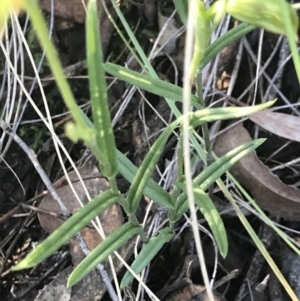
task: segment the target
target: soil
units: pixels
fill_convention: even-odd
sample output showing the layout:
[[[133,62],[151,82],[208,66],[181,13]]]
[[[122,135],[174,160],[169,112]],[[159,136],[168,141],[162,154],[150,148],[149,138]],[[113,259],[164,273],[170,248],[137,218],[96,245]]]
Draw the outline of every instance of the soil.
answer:
[[[41,300],[38,294],[74,263],[68,243],[41,264],[31,269],[14,272],[9,269],[27,255],[33,247],[48,235],[38,221],[39,205],[47,189],[31,162],[20,147],[6,137],[3,145],[10,145],[0,165],[0,299],[6,301],[15,300],[26,301]],[[206,106],[240,105],[252,104],[254,98],[256,104],[277,98],[276,107],[286,106],[276,111],[285,114],[299,116],[298,104],[300,88],[291,58],[282,66],[285,38],[265,32],[262,38],[260,30],[254,30],[243,39],[234,43],[222,51],[215,71],[211,68],[207,74],[208,93],[205,98]],[[209,193],[219,210],[228,210],[222,216],[228,234],[229,252],[225,259],[219,255],[214,288],[215,300],[272,300],[289,300],[285,291],[233,211],[228,212],[229,204],[216,185]],[[153,108],[168,122],[175,119],[170,109],[163,98],[141,91],[136,91],[119,117],[119,110],[127,98],[129,86],[107,75],[107,83],[111,85],[108,92],[112,118],[117,120],[114,125],[117,148],[138,166],[165,125],[157,116]],[[156,256],[147,272],[147,286],[162,300],[208,300],[204,288],[191,228],[183,217],[176,225],[177,236]],[[56,16],[52,36],[78,104],[83,106],[85,112],[90,116],[90,107],[87,71],[83,61],[85,57],[85,29],[80,19],[74,20]],[[257,150],[257,156],[286,185],[292,185],[296,190],[300,189],[299,141],[293,141],[264,130],[248,118],[241,122],[252,138],[267,138],[266,142]],[[51,136],[31,105],[27,105],[17,132],[24,142],[35,151],[38,160],[53,184],[64,175]],[[121,9],[145,52],[149,53],[160,30],[159,15],[169,16],[173,9],[173,1],[139,1],[122,1]],[[257,215],[243,209],[252,226],[300,299],[299,259]],[[55,119],[56,133],[77,166],[83,166],[88,162],[96,165],[82,144],[73,144],[64,136],[64,126],[70,117],[45,62],[40,73],[51,114]],[[160,78],[166,81],[182,85],[182,60],[184,53],[182,46],[184,35],[176,39],[175,49],[164,50],[151,62]],[[119,36],[108,26],[102,33],[105,37],[104,59],[122,65],[129,64],[130,68],[138,70],[136,61],[129,62],[130,55]],[[274,213],[271,205],[264,210],[272,220],[285,227],[283,231],[299,242],[300,219],[295,216],[291,221]],[[76,293],[64,290],[67,299],[59,299],[62,295],[48,295],[47,300],[111,300],[105,289],[98,294],[97,280],[84,289],[96,292],[93,296],[75,297]],[[215,248],[207,231],[200,231],[209,276],[213,275],[215,263]],[[173,158],[177,141],[175,136],[169,142],[152,177],[157,181]],[[25,88],[30,89],[34,74],[28,59],[25,55]],[[162,221],[167,213],[158,206],[153,206],[149,219]],[[41,95],[36,84],[32,92],[32,97],[38,107],[44,112]],[[132,300],[137,292],[137,281],[131,287],[125,290],[126,300]],[[41,57],[41,50],[35,37],[30,45],[34,57]],[[146,197],[138,211],[138,219],[142,221],[149,201]],[[119,175],[118,180],[119,189],[125,194],[130,185]],[[0,95],[0,113],[9,92],[5,84]],[[265,67],[265,72],[256,77],[257,64],[253,57],[261,56],[261,68]],[[124,252],[128,262],[133,260],[133,244],[129,244]],[[5,61],[1,52],[1,78],[4,83]],[[202,215],[198,213],[200,228],[209,229]],[[219,123],[219,132],[231,125],[231,121]],[[172,190],[172,178],[163,182]],[[125,273],[121,265],[118,269],[119,279]],[[63,154],[66,169],[71,170],[70,164]],[[214,84],[209,84],[208,77],[214,73]],[[227,94],[231,81],[235,81],[232,91]],[[257,81],[257,91],[254,84],[248,89],[255,77]],[[276,87],[270,87],[270,81],[273,77]],[[24,16],[20,16],[20,24],[25,25]],[[243,198],[233,187],[237,199]],[[247,185],[243,184],[250,194],[255,195]],[[26,33],[27,40],[32,33],[29,29]],[[149,296],[144,292],[144,300],[150,300]],[[284,128],[285,119],[278,122]],[[202,170],[204,164],[200,163],[198,172]],[[92,278],[101,281],[96,273]],[[217,131],[210,124],[210,132]],[[282,74],[277,76],[278,69],[282,69]],[[175,19],[174,24],[179,25],[179,20]],[[46,7],[45,16],[49,17]],[[232,21],[231,27],[237,25]],[[237,73],[237,63],[240,59]],[[294,160],[293,164],[287,163]]]

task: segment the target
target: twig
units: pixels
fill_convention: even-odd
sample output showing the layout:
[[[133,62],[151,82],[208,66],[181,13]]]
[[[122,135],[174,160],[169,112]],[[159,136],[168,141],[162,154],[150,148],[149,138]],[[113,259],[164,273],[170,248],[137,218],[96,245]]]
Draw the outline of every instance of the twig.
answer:
[[[1,120],[0,121],[0,126],[7,134],[13,138],[16,143],[20,146],[29,158],[31,161],[36,170],[40,176],[48,190],[51,194],[54,199],[58,204],[64,217],[66,217],[70,216],[70,212],[63,202],[61,198],[56,191],[53,186],[44,170],[38,161],[35,152],[27,146],[24,142],[12,129],[5,121]]]

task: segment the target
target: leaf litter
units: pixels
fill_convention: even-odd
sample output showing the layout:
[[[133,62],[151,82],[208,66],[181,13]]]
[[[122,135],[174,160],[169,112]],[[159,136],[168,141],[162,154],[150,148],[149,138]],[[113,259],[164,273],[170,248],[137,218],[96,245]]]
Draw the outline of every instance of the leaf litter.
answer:
[[[246,156],[232,167],[230,171],[240,184],[241,184],[250,192],[254,199],[261,208],[275,215],[278,215],[289,221],[295,221],[299,220],[300,212],[300,191],[290,186],[285,184],[275,175],[260,161],[255,152],[252,152]],[[216,139],[214,150],[219,157],[238,146],[248,142],[252,140],[247,130],[240,124],[227,131]]]
[[[293,141],[300,142],[300,134],[299,130],[300,126],[300,117],[278,112],[274,112],[270,110],[264,110],[251,115],[249,117],[250,120],[258,125],[265,130],[276,135]],[[283,125],[284,122],[284,127]]]

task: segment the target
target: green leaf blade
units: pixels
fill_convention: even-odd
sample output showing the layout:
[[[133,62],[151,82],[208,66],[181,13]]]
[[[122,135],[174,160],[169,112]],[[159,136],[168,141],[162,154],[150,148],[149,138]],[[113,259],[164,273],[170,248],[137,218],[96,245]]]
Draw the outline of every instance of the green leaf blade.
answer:
[[[52,254],[57,250],[80,230],[85,226],[94,218],[101,213],[106,209],[118,201],[119,195],[115,195],[110,191],[105,191],[98,196],[93,199],[81,209],[77,212],[65,222],[31,252],[22,261],[12,268],[12,270],[19,270],[32,267],[36,265],[41,262]]]
[[[188,2],[185,0],[173,0],[176,10],[183,24],[185,25],[187,24],[188,14]]]
[[[220,253],[224,259],[228,252],[228,243],[226,231],[223,221],[221,217],[214,204],[208,195],[200,188],[194,188],[195,202],[198,207],[203,215],[209,226],[212,232],[218,246]]]
[[[205,66],[227,46],[229,45],[238,39],[244,36],[251,31],[255,29],[255,26],[250,25],[245,23],[242,23],[227,32],[220,37],[214,42],[207,47],[203,60],[201,62],[199,70],[203,70]]]
[[[67,285],[69,287],[73,286],[81,280],[100,263],[115,251],[123,245],[131,238],[141,230],[141,227],[128,222],[113,232],[103,241],[84,259],[80,263],[73,271],[69,277]]]
[[[215,108],[211,108],[207,109],[199,110],[193,113],[191,113],[191,117],[190,122],[192,127],[194,128],[207,122],[211,122],[215,121],[224,120],[235,119],[247,116],[254,113],[267,108],[273,105],[277,100],[273,100],[259,105],[243,107],[233,107]]]
[[[144,189],[143,193],[148,197],[153,200],[157,203],[170,209],[174,209],[174,205],[173,205],[171,196],[160,186],[150,177]],[[124,178],[130,183],[132,183],[137,172],[138,168],[123,154],[118,150],[116,150],[117,154],[118,164],[119,171]],[[89,129],[94,130],[94,125],[91,121],[85,114],[82,110],[81,112],[82,118]]]
[[[209,166],[199,175],[195,178],[193,182],[195,186],[200,186],[201,189],[206,190],[221,176],[227,171],[238,161],[252,151],[261,145],[266,139],[258,139],[242,145],[229,152],[217,160]],[[187,197],[186,193],[182,193],[176,201],[175,205],[176,209],[173,213],[170,214],[170,219],[175,222],[179,220],[184,213],[188,210],[188,206]]]
[[[101,154],[99,163],[101,168],[100,168],[103,175],[109,178],[116,176],[118,172],[118,161],[116,157],[116,151],[115,140],[111,123],[110,111],[109,109],[107,95],[107,87],[105,77],[104,67],[101,44],[98,15],[97,4],[96,0],[90,0],[88,6],[86,24],[87,50],[87,64],[88,70],[90,91],[92,104],[92,113],[95,126],[95,130],[97,143],[100,154]]]
[[[105,63],[104,65],[106,72],[116,77],[117,78],[135,86],[139,88],[159,96],[182,102],[183,96],[183,89],[180,87],[162,80],[155,77],[146,75],[129,69],[112,63]],[[197,102],[197,98],[195,95],[191,95],[191,99],[192,103],[195,107],[200,108]]]
[[[149,178],[145,187],[143,191],[143,194],[150,198],[152,200],[160,205],[170,209],[174,209],[174,206],[172,202],[172,199],[169,193],[160,186],[151,178]],[[138,170],[138,168],[123,154],[119,151],[117,151],[117,155],[119,162],[119,171],[126,180],[130,183],[132,183]]]
[[[150,178],[159,159],[167,141],[170,135],[173,133],[174,126],[169,125],[151,147],[149,151],[138,170],[134,179],[129,189],[128,194],[126,200],[129,205],[130,209],[129,210],[131,214],[135,213],[136,209],[137,209],[144,190]]]
[[[137,274],[139,274],[151,261],[164,245],[167,242],[171,240],[174,236],[174,234],[170,228],[166,228],[162,230],[161,230],[157,236],[150,239],[144,246],[131,266],[131,269]],[[133,279],[133,276],[128,270],[121,281],[120,287],[123,288],[129,284]]]

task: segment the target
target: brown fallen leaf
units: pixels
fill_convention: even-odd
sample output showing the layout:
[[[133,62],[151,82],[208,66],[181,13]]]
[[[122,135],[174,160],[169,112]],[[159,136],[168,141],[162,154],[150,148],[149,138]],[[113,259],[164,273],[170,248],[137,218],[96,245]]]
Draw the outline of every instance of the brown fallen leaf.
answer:
[[[244,187],[248,189],[254,199],[261,208],[273,214],[283,217],[284,219],[292,221],[299,220],[300,214],[300,192],[296,189],[283,183],[277,176],[270,172],[269,168],[264,165],[258,158],[255,152],[252,152],[245,157],[233,166],[230,171],[234,176]],[[239,146],[252,140],[246,129],[241,125],[237,125],[226,132],[217,138],[214,148],[215,153],[220,157],[229,151]]]
[[[85,22],[86,12],[85,8],[89,0],[54,0],[54,15],[57,17],[74,22],[81,23],[81,24]],[[114,28],[111,22],[104,9],[103,4],[103,0],[97,0],[99,14],[100,24],[100,29],[102,41],[103,54],[105,55],[109,42],[113,33]],[[40,5],[43,10],[49,13],[51,12],[51,1],[47,0],[39,0]],[[116,17],[116,13],[112,6],[111,0],[104,0],[107,8],[112,18],[115,19]]]
[[[300,126],[300,117],[282,113],[276,112],[269,110],[265,110],[256,113],[249,116],[249,119],[264,129],[278,136],[294,141],[300,142],[300,134],[299,130]]]
[[[73,1],[67,0],[57,0],[59,1],[54,1],[54,15],[71,21],[80,23],[84,23],[86,14],[84,5],[86,6],[88,2],[88,0],[71,0]],[[51,1],[47,0],[40,0],[39,2],[42,9],[48,12],[51,12]]]

